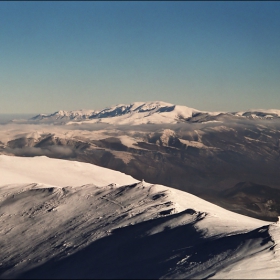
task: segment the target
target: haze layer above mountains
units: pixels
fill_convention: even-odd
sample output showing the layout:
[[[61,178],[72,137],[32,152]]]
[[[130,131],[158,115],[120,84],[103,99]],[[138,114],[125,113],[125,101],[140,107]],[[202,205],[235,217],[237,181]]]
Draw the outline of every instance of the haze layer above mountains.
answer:
[[[41,114],[26,121],[16,121],[9,124],[0,126],[0,150],[2,154],[22,156],[32,156],[45,155],[51,157],[82,161],[124,172],[139,180],[143,178],[148,182],[162,184],[192,193],[237,212],[269,220],[276,220],[280,212],[279,202],[280,180],[280,170],[279,166],[280,154],[280,110],[250,110],[243,112],[207,112],[162,102],[137,102],[129,105],[119,105],[99,111],[90,110],[70,111],[61,111],[48,115]]]

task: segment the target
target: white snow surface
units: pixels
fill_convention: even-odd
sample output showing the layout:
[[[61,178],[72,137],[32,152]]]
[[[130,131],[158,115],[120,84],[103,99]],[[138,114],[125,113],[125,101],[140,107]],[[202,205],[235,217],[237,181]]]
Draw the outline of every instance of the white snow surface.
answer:
[[[7,184],[38,183],[49,185],[62,187],[71,186],[80,186],[84,184],[93,184],[101,186],[113,183],[120,185],[137,183],[135,182],[139,182],[130,176],[120,172],[111,170],[109,172],[104,168],[87,163],[49,158],[44,156],[36,157],[17,157],[2,155],[0,155],[0,184],[3,185]]]
[[[0,278],[70,278],[206,278],[228,279],[241,278],[279,278],[279,254],[280,228],[277,222],[273,224],[234,213],[224,209],[188,193],[164,186],[141,182],[125,174],[89,164],[43,157],[25,158],[0,155],[0,241],[1,245],[0,266]]]

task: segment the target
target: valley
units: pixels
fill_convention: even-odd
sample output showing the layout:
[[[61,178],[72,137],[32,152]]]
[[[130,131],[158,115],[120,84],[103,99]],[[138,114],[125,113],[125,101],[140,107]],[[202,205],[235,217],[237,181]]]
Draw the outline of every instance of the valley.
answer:
[[[194,109],[179,107],[189,119],[176,118],[176,105],[168,106],[164,103],[156,102],[145,104],[134,112],[130,111],[126,108],[138,108],[139,103],[125,106],[116,106],[102,112],[103,118],[99,118],[97,122],[93,122],[86,116],[76,113],[73,118],[70,113],[62,111],[65,117],[59,117],[55,114],[43,117],[43,123],[38,116],[24,123],[15,122],[1,126],[0,137],[0,150],[2,154],[30,157],[44,155],[48,157],[81,161],[120,171],[130,175],[139,180],[144,179],[149,182],[159,184],[164,184],[177,189],[189,192],[234,211],[254,217],[275,221],[280,214],[278,200],[268,195],[266,199],[259,199],[257,206],[254,201],[235,204],[236,198],[230,196],[224,197],[223,192],[242,182],[266,186],[275,189],[280,189],[280,148],[279,144],[280,134],[280,120],[275,113],[268,113],[248,114],[251,112],[239,113],[201,113]],[[144,118],[141,114],[145,114],[151,123],[117,125],[115,118],[122,118],[124,123],[138,122]],[[157,123],[164,117],[157,117],[163,113],[166,123]],[[60,121],[54,125],[54,115]],[[242,196],[250,196],[247,192],[242,192]],[[114,116],[121,111],[120,116]],[[167,122],[169,116],[170,123]]]

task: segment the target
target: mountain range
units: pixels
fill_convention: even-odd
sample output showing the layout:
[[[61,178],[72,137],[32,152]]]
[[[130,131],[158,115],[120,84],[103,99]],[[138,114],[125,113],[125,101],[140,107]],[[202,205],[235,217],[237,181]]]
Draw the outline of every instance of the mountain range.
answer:
[[[49,115],[38,115],[25,122],[19,122],[15,121],[5,125],[0,125],[0,154],[29,157],[42,156],[86,162],[126,173],[139,180],[144,179],[151,183],[167,185],[171,187],[191,193],[235,212],[271,221],[277,221],[280,211],[280,201],[279,197],[280,183],[280,125],[279,110],[250,110],[242,112],[206,112],[162,102],[138,102],[128,105],[119,105],[99,111],[62,111]],[[240,184],[244,184],[244,188],[236,188]],[[255,187],[257,192],[251,194]],[[226,190],[232,190],[225,195]]]
[[[151,123],[152,124],[165,124],[172,123],[170,124],[185,122],[204,122],[218,120],[223,117],[227,117],[248,118],[252,119],[256,118],[261,119],[272,119],[280,117],[280,110],[265,110],[261,109],[255,110],[250,110],[242,112],[210,112],[202,111],[184,106],[176,105],[159,101],[153,102],[137,102],[127,105],[121,104],[98,111],[92,110],[85,110],[67,111],[61,110],[49,115],[45,114],[40,114],[31,118],[30,121],[39,122],[50,122],[58,124],[67,123],[80,122],[92,123],[99,122],[113,124],[124,124],[135,125]]]

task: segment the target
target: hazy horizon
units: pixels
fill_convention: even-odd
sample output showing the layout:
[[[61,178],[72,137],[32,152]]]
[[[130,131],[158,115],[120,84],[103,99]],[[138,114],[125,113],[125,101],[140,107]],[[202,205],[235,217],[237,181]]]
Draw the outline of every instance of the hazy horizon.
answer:
[[[37,114],[0,114],[0,124],[5,124],[14,119],[27,119]]]

